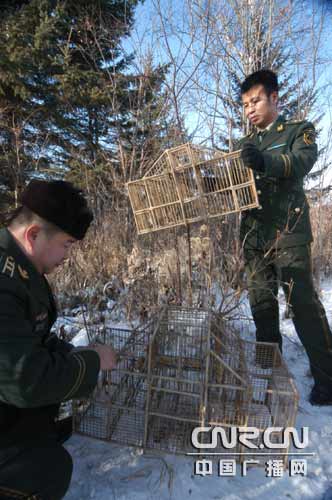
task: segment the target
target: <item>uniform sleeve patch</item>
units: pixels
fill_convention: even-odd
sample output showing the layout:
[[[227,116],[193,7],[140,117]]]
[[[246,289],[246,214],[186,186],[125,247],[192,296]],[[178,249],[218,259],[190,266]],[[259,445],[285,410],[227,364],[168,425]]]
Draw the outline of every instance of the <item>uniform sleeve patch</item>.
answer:
[[[284,175],[285,177],[289,177],[291,174],[292,167],[290,158],[288,155],[284,154],[281,155],[281,156],[284,163]]]
[[[77,353],[72,354],[74,358],[78,363],[79,369],[77,377],[69,392],[68,392],[64,398],[64,400],[70,399],[72,396],[78,389],[82,383],[83,380],[86,372],[86,363],[84,357]]]
[[[316,135],[316,133],[314,129],[305,129],[303,133],[303,140],[306,145],[310,145],[315,143]]]

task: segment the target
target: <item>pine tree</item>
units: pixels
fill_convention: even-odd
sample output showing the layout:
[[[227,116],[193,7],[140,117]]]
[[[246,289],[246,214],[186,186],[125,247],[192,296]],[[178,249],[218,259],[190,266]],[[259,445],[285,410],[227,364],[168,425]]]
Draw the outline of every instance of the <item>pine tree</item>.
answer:
[[[0,132],[0,180],[7,192],[13,193],[15,200],[27,177],[36,172],[42,175],[64,175],[77,165],[83,167],[97,165],[100,154],[113,150],[118,131],[122,126],[126,103],[125,97],[129,84],[126,76],[131,58],[123,55],[120,42],[130,31],[134,17],[134,10],[139,0],[58,1],[46,0],[32,0],[28,2],[15,2],[15,8],[11,7],[1,22],[0,41],[0,107],[1,111]]]

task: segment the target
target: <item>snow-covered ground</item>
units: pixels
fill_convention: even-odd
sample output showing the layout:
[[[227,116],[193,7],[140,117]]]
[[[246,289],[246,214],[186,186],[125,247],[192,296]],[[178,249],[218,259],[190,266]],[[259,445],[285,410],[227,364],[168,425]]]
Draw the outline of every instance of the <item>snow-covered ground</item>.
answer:
[[[219,476],[216,461],[212,475],[203,477],[194,475],[194,459],[190,457],[148,452],[143,454],[140,449],[108,443],[76,435],[69,440],[66,445],[74,460],[74,469],[71,486],[64,500],[116,500],[162,500],[175,499],[206,500],[213,499],[242,500],[246,499],[267,500],[293,499],[332,500],[332,406],[324,407],[312,407],[307,400],[312,386],[307,358],[295,332],[292,321],[283,319],[281,324],[284,340],[284,357],[289,368],[294,377],[300,396],[299,408],[296,424],[297,429],[309,426],[309,446],[304,450],[315,455],[306,457],[307,467],[306,475],[301,474],[292,476],[285,470],[281,477],[268,477],[264,467],[249,467],[247,475],[243,476],[239,465],[235,476],[231,477]],[[332,324],[332,283],[323,282],[321,297],[325,307],[330,324]],[[82,343],[82,335],[77,344]],[[261,463],[265,464],[265,457]],[[283,312],[284,305],[281,300]]]

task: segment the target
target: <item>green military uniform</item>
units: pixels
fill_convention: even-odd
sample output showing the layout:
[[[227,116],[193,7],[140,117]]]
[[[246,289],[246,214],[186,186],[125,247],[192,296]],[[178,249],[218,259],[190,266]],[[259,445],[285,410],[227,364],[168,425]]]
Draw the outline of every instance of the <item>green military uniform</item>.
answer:
[[[313,238],[311,229],[308,204],[303,187],[303,179],[311,170],[317,158],[317,146],[315,142],[315,130],[310,122],[286,122],[280,116],[270,129],[260,134],[257,130],[241,140],[239,146],[248,141],[252,142],[264,155],[264,173],[254,172],[260,208],[243,213],[240,231],[240,237],[243,245],[250,304],[256,327],[257,341],[278,342],[281,348],[282,343],[279,327],[278,288],[281,283],[292,313],[294,325],[308,355],[313,375],[316,383],[331,387],[332,375],[332,336],[323,307],[315,291],[312,278],[310,247]]]
[[[21,250],[7,229],[0,229],[0,498],[29,498],[21,492],[41,495],[35,497],[49,500],[62,498],[70,482],[72,464],[70,456],[57,441],[54,422],[60,402],[76,397],[87,396],[96,385],[100,364],[99,355],[91,350],[78,350],[49,332],[56,318],[56,310],[52,294],[46,279],[38,273],[34,266]]]

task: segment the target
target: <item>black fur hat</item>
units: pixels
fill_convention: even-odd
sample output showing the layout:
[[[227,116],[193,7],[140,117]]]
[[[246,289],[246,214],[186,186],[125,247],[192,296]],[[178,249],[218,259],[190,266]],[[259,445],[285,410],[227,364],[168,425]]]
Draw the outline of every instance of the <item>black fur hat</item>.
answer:
[[[52,223],[76,239],[80,240],[83,239],[88,228],[93,219],[93,214],[89,208],[81,190],[73,186],[70,182],[60,181],[52,181],[32,180],[21,195],[20,200],[21,204],[25,206],[45,220]]]

